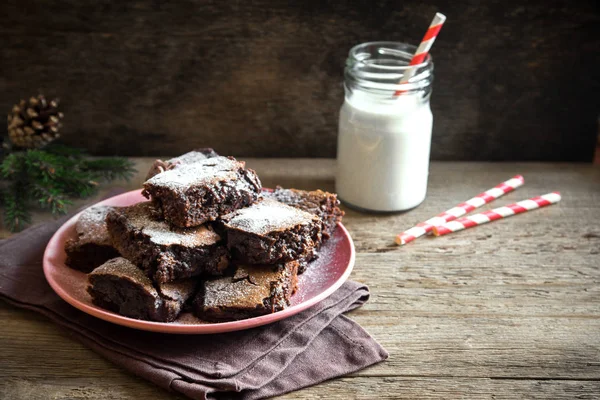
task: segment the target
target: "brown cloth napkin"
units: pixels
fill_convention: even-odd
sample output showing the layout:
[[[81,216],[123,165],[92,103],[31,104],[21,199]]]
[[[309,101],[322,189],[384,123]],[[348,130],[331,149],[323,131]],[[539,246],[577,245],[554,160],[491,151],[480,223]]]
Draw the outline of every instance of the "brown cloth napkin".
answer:
[[[368,287],[355,282],[347,282],[330,297],[309,309],[284,320],[268,325],[243,331],[209,335],[169,335],[136,330],[112,324],[88,315],[71,306],[56,295],[45,280],[42,268],[42,256],[46,245],[53,234],[66,219],[59,220],[33,227],[8,239],[0,241],[0,297],[14,305],[39,312],[70,331],[71,335],[108,359],[134,373],[164,388],[178,392],[195,399],[229,398],[256,399],[278,395],[357,371],[387,358],[387,352],[356,323],[342,314],[363,305],[369,298]]]

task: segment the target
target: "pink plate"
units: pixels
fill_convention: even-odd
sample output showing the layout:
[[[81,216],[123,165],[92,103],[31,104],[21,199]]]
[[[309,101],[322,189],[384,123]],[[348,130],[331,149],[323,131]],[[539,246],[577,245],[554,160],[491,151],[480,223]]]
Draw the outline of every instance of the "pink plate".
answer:
[[[330,295],[342,285],[350,275],[355,259],[354,244],[349,234],[342,224],[338,224],[334,237],[324,244],[318,259],[309,265],[305,273],[299,276],[298,290],[291,300],[291,307],[276,313],[244,320],[220,323],[208,323],[200,320],[189,313],[184,313],[173,323],[163,323],[132,319],[116,314],[93,305],[90,297],[86,290],[87,282],[86,274],[67,267],[64,262],[66,257],[64,250],[65,240],[75,236],[74,225],[79,215],[75,215],[57,231],[47,245],[44,255],[43,265],[45,276],[53,290],[62,298],[75,307],[91,315],[113,323],[133,328],[150,331],[179,334],[209,334],[247,329],[267,324],[286,318],[302,311],[318,303]],[[98,203],[98,205],[126,206],[146,200],[138,190],[119,195]]]

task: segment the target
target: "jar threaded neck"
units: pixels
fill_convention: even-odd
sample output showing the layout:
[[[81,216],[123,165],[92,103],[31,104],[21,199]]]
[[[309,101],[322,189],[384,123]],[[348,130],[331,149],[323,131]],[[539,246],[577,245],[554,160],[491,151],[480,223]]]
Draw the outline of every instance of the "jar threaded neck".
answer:
[[[409,65],[413,55],[416,50],[416,46],[397,42],[368,42],[353,47],[349,52],[344,73],[345,77],[345,87],[347,91],[361,90],[375,94],[386,94],[390,92],[402,91],[406,94],[422,92],[429,95],[433,78],[433,62],[431,56],[427,56],[423,63],[413,66]],[[414,75],[405,83],[399,84],[406,72],[412,68],[416,68]]]

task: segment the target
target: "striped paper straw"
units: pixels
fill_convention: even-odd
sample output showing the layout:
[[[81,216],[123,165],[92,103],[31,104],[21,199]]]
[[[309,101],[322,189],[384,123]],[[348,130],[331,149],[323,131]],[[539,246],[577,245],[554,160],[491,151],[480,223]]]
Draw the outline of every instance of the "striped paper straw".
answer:
[[[460,217],[483,205],[488,203],[514,190],[524,184],[524,179],[521,175],[517,175],[512,178],[458,205],[424,222],[419,223],[414,227],[396,236],[395,242],[399,245],[403,245],[412,241],[419,237],[432,231],[434,226],[441,225]]]
[[[487,223],[498,219],[505,218],[539,208],[554,204],[560,201],[561,197],[559,192],[554,192],[529,199],[481,213],[476,214],[452,221],[440,226],[436,226],[432,229],[435,236],[440,236]]]
[[[446,19],[446,16],[438,12],[434,17],[428,29],[416,51],[409,64],[409,66],[414,66],[423,63],[429,52],[442,26]],[[407,83],[416,72],[418,68],[408,68],[399,83],[401,84]],[[399,90],[394,93],[395,97],[401,94],[405,91]]]

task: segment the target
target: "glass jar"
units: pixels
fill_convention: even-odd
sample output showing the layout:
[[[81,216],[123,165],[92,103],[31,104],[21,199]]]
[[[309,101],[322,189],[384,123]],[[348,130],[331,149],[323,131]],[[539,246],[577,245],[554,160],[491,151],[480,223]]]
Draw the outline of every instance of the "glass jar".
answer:
[[[429,55],[422,64],[415,65],[415,72],[407,83],[399,83],[409,68],[408,64],[416,50],[415,46],[394,42],[372,42],[358,45],[350,50],[345,69],[345,100],[340,110],[338,138],[336,190],[341,200],[350,206],[371,211],[400,211],[414,208],[424,200],[426,195],[433,119],[429,103],[433,78],[433,63]]]

